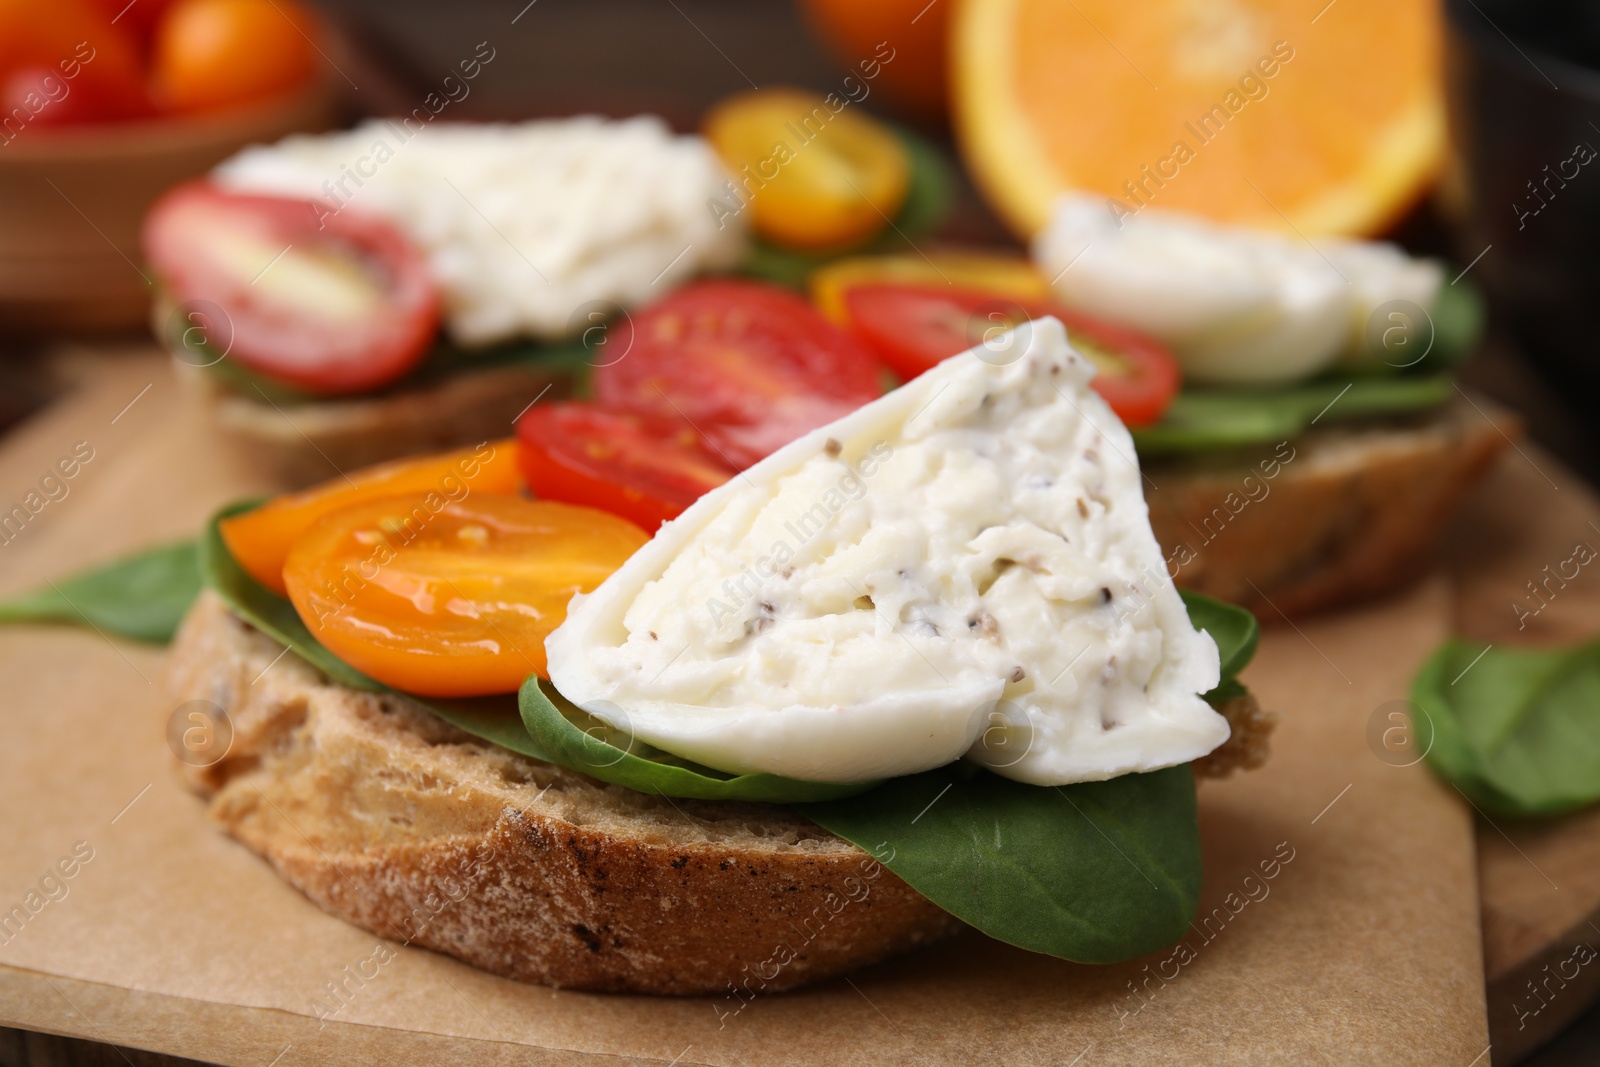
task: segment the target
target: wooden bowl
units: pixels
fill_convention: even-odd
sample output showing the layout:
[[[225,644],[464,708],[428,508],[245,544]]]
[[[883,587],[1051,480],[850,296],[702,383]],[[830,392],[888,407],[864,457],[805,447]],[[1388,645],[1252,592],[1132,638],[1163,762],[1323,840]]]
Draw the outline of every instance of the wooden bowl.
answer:
[[[10,142],[0,141],[0,333],[18,335],[111,333],[138,330],[147,322],[153,289],[140,247],[139,228],[148,207],[166,188],[201,174],[248,144],[274,141],[293,132],[326,130],[335,118],[336,95],[330,82],[319,78],[300,92],[256,105],[210,115],[72,128],[23,127]]]

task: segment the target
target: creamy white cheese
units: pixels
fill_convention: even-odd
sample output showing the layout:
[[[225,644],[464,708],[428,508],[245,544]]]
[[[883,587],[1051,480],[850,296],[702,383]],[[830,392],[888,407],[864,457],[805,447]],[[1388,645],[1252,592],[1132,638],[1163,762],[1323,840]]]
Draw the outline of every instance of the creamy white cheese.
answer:
[[[744,237],[737,215],[718,222],[706,204],[721,195],[727,175],[710,147],[699,137],[674,135],[654,116],[618,121],[589,117],[498,125],[443,123],[418,129],[394,120],[374,120],[348,132],[290,137],[275,145],[250,147],[219,166],[212,177],[229,188],[316,199],[329,211],[363,211],[389,219],[423,249],[444,295],[447,328],[455,342],[481,346],[522,336],[555,341],[594,324],[582,313],[601,304],[628,307],[655,298],[702,270],[735,265],[743,255]]]
[[[1150,528],[1132,440],[1090,384],[1093,366],[1070,348],[1060,323],[1051,317],[950,360],[893,393],[792,443],[696,502],[590,595],[574,597],[566,620],[546,641],[553,684],[591,714],[662,748],[730,772],[763,771],[811,780],[851,781],[916,772],[969,755],[1008,777],[1043,785],[1095,780],[1192,761],[1226,740],[1228,724],[1198,696],[1218,683],[1219,655],[1211,637],[1192,628]]]
[[[1355,362],[1372,356],[1365,339],[1367,319],[1376,307],[1394,298],[1412,301],[1425,313],[1431,311],[1442,276],[1437,264],[1412,259],[1394,245],[1346,240],[1311,244],[1302,239],[1149,208],[1119,219],[1101,198],[1072,194],[1061,199],[1049,225],[1035,240],[1034,257],[1064,304],[1147,332],[1168,344],[1189,380],[1220,383],[1273,383],[1306,378],[1342,359]]]

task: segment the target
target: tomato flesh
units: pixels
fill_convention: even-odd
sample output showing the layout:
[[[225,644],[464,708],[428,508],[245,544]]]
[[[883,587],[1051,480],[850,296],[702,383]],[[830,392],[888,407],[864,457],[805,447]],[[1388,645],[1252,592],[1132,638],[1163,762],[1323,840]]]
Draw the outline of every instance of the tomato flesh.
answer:
[[[706,117],[702,131],[731,172],[758,234],[785,247],[812,250],[854,244],[885,228],[904,202],[910,183],[910,158],[897,135],[854,108],[832,108],[822,96],[790,89],[770,89],[740,93],[717,105]]]
[[[190,309],[215,350],[260,374],[311,392],[338,394],[370,390],[388,384],[412,369],[431,348],[439,323],[440,294],[422,258],[401,233],[386,222],[348,209],[335,213],[313,201],[227,192],[202,181],[171,190],[151,209],[144,226],[144,247],[173,300]]]
[[[569,402],[533,406],[517,424],[521,468],[529,489],[536,497],[589,506],[621,516],[650,531],[676,516],[702,495],[737,473],[705,443],[693,426],[682,420],[610,410],[591,403]]]
[[[514,692],[529,674],[548,675],[544,640],[564,619],[572,595],[594,589],[648,539],[633,523],[593,509],[514,497],[482,495],[432,508],[409,496],[366,502],[326,515],[294,545],[284,569],[288,595],[305,625],[336,656],[386,685],[423,696],[464,697]]]
[[[250,511],[221,521],[218,529],[233,558],[261,584],[281,595],[286,592],[283,569],[293,544],[324,516],[372,500],[404,497],[423,505],[432,496],[445,500],[462,500],[473,494],[514,495],[519,489],[516,442],[505,438],[469,449],[379,464],[300,492],[279,496]]]
[[[691,284],[633,316],[632,348],[625,356],[595,371],[595,396],[607,407],[686,421],[705,436],[712,449],[730,466],[744,468],[811,430],[847,414],[881,395],[881,366],[869,347],[827,321],[799,295],[780,287],[751,281],[717,280]]]
[[[1176,361],[1159,342],[1135,331],[1044,301],[1008,299],[989,292],[938,285],[878,282],[850,286],[842,297],[852,327],[898,374],[911,379],[952,356],[991,340],[1022,322],[1047,315],[1061,319],[1076,350],[1096,364],[1098,373],[1091,384],[1126,425],[1137,426],[1158,422],[1178,390],[1181,379]]]

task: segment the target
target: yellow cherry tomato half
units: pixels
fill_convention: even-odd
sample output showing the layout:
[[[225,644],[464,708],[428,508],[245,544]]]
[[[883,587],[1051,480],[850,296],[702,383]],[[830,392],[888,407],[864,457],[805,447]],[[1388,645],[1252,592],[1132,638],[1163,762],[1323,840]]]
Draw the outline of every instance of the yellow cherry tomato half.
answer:
[[[748,212],[755,232],[775,244],[809,251],[855,244],[884,228],[902,205],[910,183],[911,165],[907,149],[896,135],[841,95],[822,96],[790,88],[742,92],[717,104],[705,118],[703,132],[733,176],[737,202],[729,208]]]
[[[261,584],[283,596],[286,590],[282,569],[293,545],[323,516],[365,501],[407,495],[416,504],[464,499],[474,494],[514,495],[519,491],[520,482],[515,439],[502,439],[459,451],[388,462],[357,471],[300,492],[276,497],[256,509],[219,522],[220,535],[237,562]]]
[[[423,696],[464,697],[516,691],[529,674],[548,675],[544,640],[564,619],[572,595],[594,589],[649,539],[633,523],[594,509],[550,502],[482,495],[433,509],[409,496],[367,502],[326,515],[294,545],[284,569],[289,598],[311,633],[340,659],[391,687]]]
[[[930,249],[927,255],[907,254],[851,256],[830,261],[810,274],[807,288],[814,304],[830,321],[843,326],[851,325],[844,296],[851,287],[886,283],[931,285],[946,284],[961,291],[980,291],[1020,301],[1048,300],[1051,295],[1050,285],[1025,257],[954,249]]]

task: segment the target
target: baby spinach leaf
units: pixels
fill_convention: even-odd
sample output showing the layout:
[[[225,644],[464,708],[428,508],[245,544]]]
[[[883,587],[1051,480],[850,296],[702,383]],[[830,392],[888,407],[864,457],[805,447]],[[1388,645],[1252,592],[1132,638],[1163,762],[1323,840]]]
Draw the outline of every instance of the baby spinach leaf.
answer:
[[[1453,379],[1447,375],[1426,376],[1365,376],[1327,377],[1295,385],[1275,388],[1191,388],[1180,392],[1159,423],[1131,430],[1140,455],[1146,457],[1279,442],[1299,435],[1315,420],[1328,423],[1425,410],[1442,405],[1454,392]]]
[[[1426,756],[1431,768],[1489,813],[1516,816],[1557,815],[1600,801],[1600,641],[1562,650],[1490,649],[1457,639],[1443,645],[1416,676],[1412,698],[1431,722],[1433,743]]]
[[[317,641],[288,600],[261,585],[232,558],[217,526],[218,520],[253,509],[260,501],[247,501],[225,508],[214,517],[201,541],[200,568],[205,582],[238,617],[291,650],[334,682],[359,690],[378,693],[398,693],[345,663]],[[406,694],[442,719],[475,736],[515,752],[548,762],[555,761],[527,734],[511,695],[466,699],[421,698]]]
[[[1483,333],[1486,316],[1485,300],[1480,290],[1468,279],[1459,279],[1454,283],[1441,287],[1431,315],[1435,331],[1433,346],[1417,368],[1423,371],[1436,371],[1460,365],[1478,345]]]
[[[1230,681],[1248,665],[1256,651],[1259,638],[1259,625],[1253,614],[1241,607],[1193,591],[1179,590],[1192,624],[1210,635],[1218,646],[1221,664],[1219,688]]]
[[[911,163],[910,182],[905,199],[890,226],[861,245],[850,249],[826,253],[808,253],[778,247],[758,238],[751,240],[751,251],[741,269],[742,273],[796,288],[803,287],[812,272],[827,262],[842,255],[892,254],[914,252],[913,240],[934,230],[943,220],[953,200],[954,182],[950,164],[941,152],[923,138],[903,128],[892,127],[907,149]]]
[[[993,938],[1030,950],[1084,963],[1115,963],[1161,948],[1183,937],[1196,911],[1202,873],[1193,777],[1188,765],[1057,788],[1030,786],[960,764],[889,781],[864,797],[796,807],[820,826],[866,850],[932,902]]]
[[[86,624],[111,634],[152,643],[167,643],[199,591],[201,585],[196,542],[188,541],[155,548],[54,582],[30,594],[0,602],[0,622],[62,622]]]
[[[797,780],[770,774],[730,775],[665,752],[612,727],[577,707],[534,675],[526,680],[519,695],[523,720],[535,743],[549,753],[548,761],[645,793],[708,800],[734,800],[785,803],[826,800],[859,794],[875,788],[877,781],[839,784]]]

